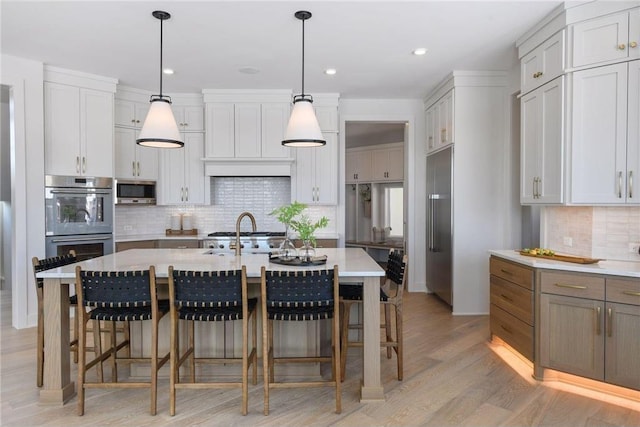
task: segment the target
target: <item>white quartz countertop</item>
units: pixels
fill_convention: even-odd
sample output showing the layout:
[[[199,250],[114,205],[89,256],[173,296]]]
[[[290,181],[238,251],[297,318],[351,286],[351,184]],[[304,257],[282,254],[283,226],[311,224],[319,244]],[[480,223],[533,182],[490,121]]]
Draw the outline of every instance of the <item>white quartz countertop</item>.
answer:
[[[303,267],[286,266],[269,262],[268,254],[249,254],[238,256],[228,254],[220,255],[206,254],[207,249],[199,249],[132,249],[44,271],[36,275],[40,278],[75,279],[75,266],[81,266],[84,270],[103,271],[127,271],[148,269],[151,264],[155,267],[157,277],[164,278],[168,277],[168,268],[171,264],[176,269],[203,271],[228,270],[240,269],[244,265],[247,270],[247,277],[260,277],[261,267],[265,266],[268,270],[308,270],[328,268],[338,265],[340,278],[349,277],[383,276],[386,272],[362,248],[316,248],[316,256],[327,255],[327,265]]]
[[[596,274],[614,275],[619,276],[636,277],[640,278],[640,262],[626,261],[602,260],[594,264],[579,264],[553,260],[544,258],[538,258],[520,255],[516,250],[490,250],[489,254],[535,268],[558,270]]]
[[[167,236],[166,233],[158,233],[156,234],[141,234],[135,235],[117,236],[116,235],[114,239],[116,243],[123,242],[139,241],[150,240],[201,240],[207,238],[207,234],[203,233],[196,235],[179,235]]]

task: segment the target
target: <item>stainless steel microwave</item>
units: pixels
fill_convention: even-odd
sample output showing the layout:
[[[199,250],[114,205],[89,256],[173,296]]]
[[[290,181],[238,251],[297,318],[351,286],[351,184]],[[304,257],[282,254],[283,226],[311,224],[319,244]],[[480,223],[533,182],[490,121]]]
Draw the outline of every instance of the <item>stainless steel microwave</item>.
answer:
[[[116,195],[115,203],[118,204],[143,205],[156,205],[156,181],[125,180],[115,179]]]

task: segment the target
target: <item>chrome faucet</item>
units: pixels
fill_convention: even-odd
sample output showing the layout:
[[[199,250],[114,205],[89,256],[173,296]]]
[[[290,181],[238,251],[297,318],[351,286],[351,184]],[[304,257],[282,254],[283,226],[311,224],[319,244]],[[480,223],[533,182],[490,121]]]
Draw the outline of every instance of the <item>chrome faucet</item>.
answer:
[[[240,227],[242,219],[246,216],[251,220],[252,226],[252,231],[255,232],[257,231],[255,217],[249,212],[243,212],[238,216],[236,223],[236,228],[235,251],[235,256],[241,256],[240,231]]]

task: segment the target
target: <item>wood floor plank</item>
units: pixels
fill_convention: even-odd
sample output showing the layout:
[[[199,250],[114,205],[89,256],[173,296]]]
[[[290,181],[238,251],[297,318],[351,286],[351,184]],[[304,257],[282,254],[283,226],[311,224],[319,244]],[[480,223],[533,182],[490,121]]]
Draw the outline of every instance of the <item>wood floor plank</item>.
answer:
[[[175,417],[169,416],[168,379],[160,379],[158,387],[158,416],[148,415],[149,395],[147,390],[88,390],[84,417],[76,416],[76,398],[63,406],[39,406],[35,379],[35,328],[16,330],[11,327],[10,292],[5,289],[0,294],[0,426],[81,426],[132,425],[144,427],[207,425],[266,426],[441,426],[448,425],[477,426],[640,426],[640,405],[638,411],[548,387],[530,378],[524,378],[505,363],[491,348],[488,316],[452,316],[448,307],[435,297],[417,293],[405,293],[404,316],[405,371],[403,381],[398,381],[395,356],[387,360],[385,351],[381,350],[381,376],[385,389],[386,402],[363,404],[359,403],[359,389],[362,376],[362,349],[350,348],[347,362],[347,376],[343,386],[343,409],[341,414],[334,414],[335,405],[332,388],[273,390],[270,397],[270,416],[262,415],[263,391],[261,382],[249,388],[249,415],[240,415],[240,390],[178,390]],[[74,379],[77,371],[74,364],[71,372]]]

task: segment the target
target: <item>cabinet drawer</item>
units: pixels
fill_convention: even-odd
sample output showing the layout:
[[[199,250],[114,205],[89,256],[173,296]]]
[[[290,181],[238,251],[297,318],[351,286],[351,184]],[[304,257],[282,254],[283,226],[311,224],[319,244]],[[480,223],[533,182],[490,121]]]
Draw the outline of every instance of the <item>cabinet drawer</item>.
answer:
[[[494,275],[506,280],[517,284],[528,289],[533,290],[533,270],[515,263],[509,262],[497,257],[492,256],[490,260],[490,274]]]
[[[490,325],[491,333],[499,337],[528,359],[533,362],[533,327],[528,325],[500,308],[492,304],[490,308]]]
[[[543,271],[540,275],[540,284],[542,293],[562,295],[581,298],[600,300],[604,300],[605,294],[605,279],[601,277],[589,275],[584,275],[576,273],[565,273],[559,272]]]
[[[493,275],[490,278],[490,303],[503,309],[529,325],[533,325],[533,292],[529,290],[498,277]]]
[[[176,240],[160,239],[157,243],[158,248],[176,249],[199,248],[200,246],[199,241],[194,239],[186,239]]]
[[[634,279],[630,278],[628,279],[607,277],[606,282],[606,300],[608,301],[636,305],[640,305],[640,279]]]

